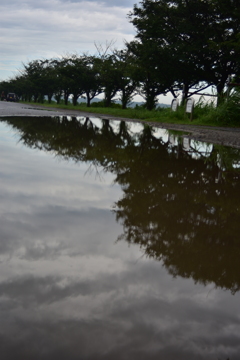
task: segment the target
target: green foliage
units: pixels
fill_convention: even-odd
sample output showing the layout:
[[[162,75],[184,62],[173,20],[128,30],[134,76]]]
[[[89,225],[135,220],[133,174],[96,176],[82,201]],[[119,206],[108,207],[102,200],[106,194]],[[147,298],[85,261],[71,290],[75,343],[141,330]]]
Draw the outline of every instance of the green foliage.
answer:
[[[211,0],[207,1],[197,0],[186,1],[182,0],[171,1],[165,0],[152,1],[144,0],[134,6],[133,11],[129,14],[130,20],[136,28],[136,38],[129,46],[137,57],[143,68],[142,74],[146,73],[149,78],[146,85],[152,82],[151,77],[155,73],[155,84],[151,84],[151,90],[164,84],[166,89],[173,92],[177,89],[182,89],[184,84],[184,98],[189,97],[189,90],[202,82],[204,87],[214,84],[219,95],[223,92],[229,75],[240,73],[240,61],[239,56],[240,40],[239,36],[240,30],[240,1],[223,0]],[[151,93],[145,88],[146,95]]]
[[[216,125],[223,126],[240,126],[240,93],[236,92],[231,95],[215,109],[212,108],[206,115],[206,122],[210,122],[214,121]]]
[[[94,102],[89,109],[85,103],[79,103],[76,107],[71,104],[65,105],[63,99],[60,104],[56,104],[56,101],[49,104],[45,101],[44,106],[52,106],[64,109],[76,109],[82,110],[102,116],[104,114],[120,118],[136,119],[151,122],[156,122],[167,123],[203,125],[220,126],[240,126],[240,113],[239,104],[237,101],[238,96],[234,95],[229,98],[229,101],[222,104],[218,107],[212,102],[208,103],[201,101],[195,105],[193,116],[193,120],[191,123],[185,111],[185,106],[179,106],[177,111],[173,111],[169,108],[163,108],[159,107],[154,110],[148,110],[142,105],[138,105],[134,108],[122,109],[120,104],[111,103],[111,107],[104,107],[104,101]]]

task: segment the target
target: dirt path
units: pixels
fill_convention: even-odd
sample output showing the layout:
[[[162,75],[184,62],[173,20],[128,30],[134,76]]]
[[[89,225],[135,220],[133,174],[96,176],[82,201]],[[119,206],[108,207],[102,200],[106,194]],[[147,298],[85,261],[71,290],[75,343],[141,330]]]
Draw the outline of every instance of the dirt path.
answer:
[[[190,125],[184,125],[160,123],[155,123],[145,122],[150,125],[161,128],[182,131],[186,133],[189,138],[201,141],[212,142],[210,143],[219,144],[240,148],[240,128],[228,128],[214,127]],[[129,119],[98,113],[90,113],[77,110],[68,110],[56,108],[47,108],[40,105],[35,106],[16,103],[12,103],[0,102],[0,117],[11,116],[73,116],[96,117],[113,120],[121,120],[129,122],[144,122],[137,119]]]

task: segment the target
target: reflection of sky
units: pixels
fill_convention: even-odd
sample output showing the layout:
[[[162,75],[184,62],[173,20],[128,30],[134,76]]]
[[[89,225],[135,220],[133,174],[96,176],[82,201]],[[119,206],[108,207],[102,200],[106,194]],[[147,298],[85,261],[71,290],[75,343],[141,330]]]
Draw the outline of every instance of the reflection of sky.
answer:
[[[169,134],[167,130],[165,129],[157,128],[153,128],[154,130],[154,137],[158,139],[160,139],[161,138],[163,142],[168,142],[169,140]],[[176,140],[177,142],[177,139]]]
[[[233,296],[228,292],[217,291],[212,284],[207,286],[195,285],[191,279],[171,278],[159,262],[144,258],[138,246],[129,246],[122,241],[115,243],[122,229],[115,219],[110,207],[122,196],[120,186],[113,184],[114,176],[99,169],[89,171],[89,164],[73,164],[39,151],[26,149],[8,127],[0,122],[0,200],[0,307],[1,325],[0,336],[1,360],[18,359],[169,359],[238,359],[240,351],[240,327],[239,294]]]

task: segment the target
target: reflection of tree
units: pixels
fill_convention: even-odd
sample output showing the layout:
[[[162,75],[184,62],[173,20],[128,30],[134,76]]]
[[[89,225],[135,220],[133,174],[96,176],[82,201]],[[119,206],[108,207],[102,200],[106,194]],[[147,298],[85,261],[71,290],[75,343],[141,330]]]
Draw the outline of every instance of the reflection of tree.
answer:
[[[102,120],[102,125],[98,127],[89,119],[45,118],[40,119],[30,118],[22,120],[13,118],[5,120],[20,132],[22,141],[28,146],[47,151],[52,151],[58,156],[100,166],[116,175],[116,180],[122,187],[124,195],[114,206],[115,217],[123,224],[123,234],[118,238],[140,245],[146,255],[162,261],[170,273],[174,276],[192,277],[196,281],[204,283],[213,282],[220,287],[229,289],[234,293],[240,289],[240,241],[239,234],[240,226],[239,179],[240,150],[212,145],[202,152],[192,143],[186,151],[181,140],[174,144],[155,137],[152,128],[146,127],[138,134],[132,134],[126,122],[120,122],[118,128],[114,130],[111,121]]]
[[[160,144],[154,152],[150,142],[144,145],[140,161],[136,161],[131,168],[131,172],[123,174],[119,180],[124,190],[124,196],[115,205],[115,212],[118,220],[122,223],[124,231],[120,239],[125,239],[128,243],[138,243],[147,255],[156,259],[162,259],[163,263],[174,276],[192,277],[196,281],[206,283],[212,281],[218,286],[230,289],[234,292],[240,289],[240,270],[239,259],[240,255],[239,224],[240,207],[239,198],[239,172],[227,170],[221,182],[216,182],[220,171],[217,163],[215,153],[217,149],[213,147],[213,156],[207,159],[194,160],[178,146],[171,151],[165,146]],[[225,157],[227,151],[236,155],[236,151],[232,149],[225,149]]]

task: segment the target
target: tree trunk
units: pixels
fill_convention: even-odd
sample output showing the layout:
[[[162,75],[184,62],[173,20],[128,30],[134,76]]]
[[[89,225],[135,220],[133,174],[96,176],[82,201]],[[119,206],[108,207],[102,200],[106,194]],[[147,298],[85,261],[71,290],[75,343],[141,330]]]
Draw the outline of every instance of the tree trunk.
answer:
[[[74,106],[78,105],[77,104],[77,101],[79,96],[75,94],[73,94],[73,96],[72,101]]]
[[[126,93],[124,89],[122,91],[122,95],[121,99],[122,103],[122,109],[126,109],[127,107],[128,99],[128,95],[127,97]]]
[[[146,101],[146,109],[151,111],[151,110],[155,109],[156,105],[156,94],[151,92],[147,94]]]
[[[221,83],[218,83],[216,87],[217,89],[217,108],[222,102],[223,104],[224,98],[224,91],[223,93],[225,83],[226,82],[222,83],[224,82],[219,82]]]
[[[48,94],[48,103],[50,104],[51,103],[53,94],[51,93],[52,94]]]
[[[189,85],[186,83],[184,83],[183,86],[182,95],[181,104],[183,107],[188,96],[189,89]]]
[[[91,105],[91,99],[89,93],[86,93],[87,99],[87,107],[90,107]]]
[[[64,101],[65,105],[68,105],[68,100],[69,94],[65,92],[64,95]]]

